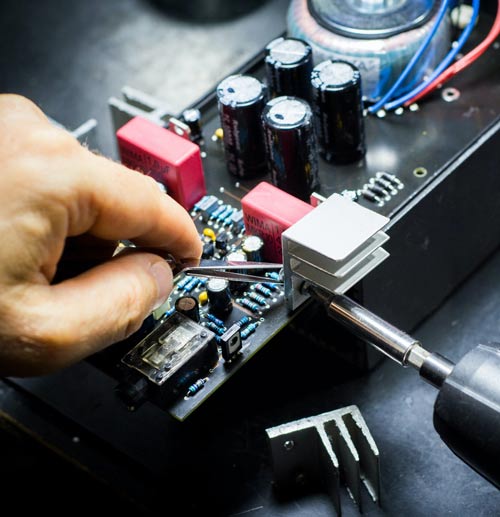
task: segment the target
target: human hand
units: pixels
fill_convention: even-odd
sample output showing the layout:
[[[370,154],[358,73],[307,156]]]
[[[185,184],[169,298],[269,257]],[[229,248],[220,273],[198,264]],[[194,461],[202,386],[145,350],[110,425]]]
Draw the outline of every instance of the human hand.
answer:
[[[37,107],[25,98],[12,95],[0,95],[0,265],[0,375],[38,375],[59,369],[126,337],[138,329],[146,316],[166,299],[172,287],[172,274],[169,265],[158,255],[141,252],[116,256],[72,278],[52,284],[68,237],[87,236],[102,243],[128,239],[141,246],[164,249],[179,259],[200,257],[201,242],[191,218],[180,205],[160,191],[154,180],[90,152],[64,131],[54,127]]]

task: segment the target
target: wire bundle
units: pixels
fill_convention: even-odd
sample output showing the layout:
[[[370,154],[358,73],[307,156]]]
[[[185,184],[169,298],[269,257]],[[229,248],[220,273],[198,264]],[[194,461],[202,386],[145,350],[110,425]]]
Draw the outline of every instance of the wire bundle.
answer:
[[[478,17],[480,5],[480,0],[472,0],[472,15],[469,22],[462,32],[458,40],[440,64],[428,78],[409,92],[395,99],[394,98],[403,82],[411,72],[413,68],[425,52],[452,3],[452,0],[443,0],[434,27],[406,67],[399,78],[385,95],[375,104],[367,110],[371,113],[377,113],[380,109],[391,110],[403,105],[408,106],[426,95],[470,65],[484,53],[500,34],[500,0],[498,0],[498,7],[495,21],[487,37],[474,49],[461,59],[450,65],[467,41],[474,27]]]

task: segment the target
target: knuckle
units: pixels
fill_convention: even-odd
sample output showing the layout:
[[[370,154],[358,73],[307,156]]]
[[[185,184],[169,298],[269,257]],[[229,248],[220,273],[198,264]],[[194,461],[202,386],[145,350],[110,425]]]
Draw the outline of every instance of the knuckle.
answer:
[[[26,134],[24,143],[28,146],[31,152],[35,155],[41,155],[46,158],[63,157],[70,155],[79,150],[83,149],[77,140],[67,132],[48,124],[34,128]]]
[[[121,321],[119,327],[120,331],[117,339],[123,339],[129,336],[140,328],[144,320],[149,313],[151,303],[148,296],[144,295],[147,291],[143,283],[138,279],[132,278],[128,281],[128,285],[123,295],[121,302]]]
[[[22,95],[14,94],[2,94],[0,97],[0,113],[4,113],[8,114],[14,110],[18,112],[22,111],[26,112],[30,112],[34,113],[39,114],[41,113],[40,109],[30,100]]]

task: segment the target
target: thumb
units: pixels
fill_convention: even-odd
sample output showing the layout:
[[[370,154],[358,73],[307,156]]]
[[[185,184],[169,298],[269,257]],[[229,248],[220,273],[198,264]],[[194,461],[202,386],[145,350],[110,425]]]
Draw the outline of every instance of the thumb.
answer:
[[[172,272],[168,263],[157,255],[146,253],[136,253],[117,257],[78,276],[56,285],[40,287],[42,291],[35,298],[38,315],[32,320],[33,338],[39,349],[38,365],[42,372],[51,371],[77,361],[99,350],[112,343],[122,340],[140,328],[143,321],[151,312],[165,301],[172,288]]]

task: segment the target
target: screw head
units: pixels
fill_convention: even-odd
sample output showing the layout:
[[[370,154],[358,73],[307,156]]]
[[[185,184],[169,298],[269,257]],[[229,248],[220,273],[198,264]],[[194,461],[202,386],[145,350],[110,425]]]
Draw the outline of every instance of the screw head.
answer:
[[[200,336],[203,338],[207,337],[207,335],[208,335],[206,331],[201,331]]]
[[[295,444],[293,440],[288,440],[284,442],[283,446],[286,451],[290,451],[294,448]]]

